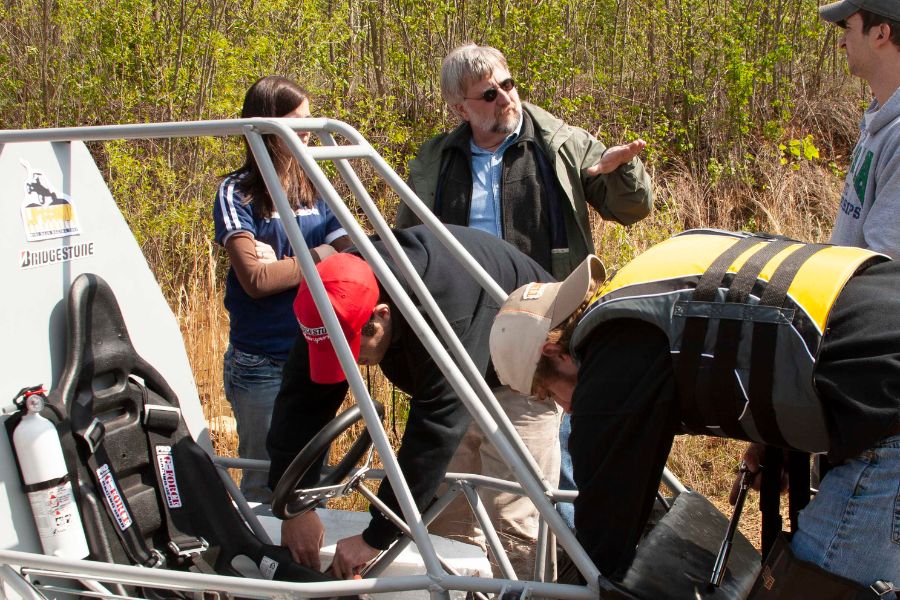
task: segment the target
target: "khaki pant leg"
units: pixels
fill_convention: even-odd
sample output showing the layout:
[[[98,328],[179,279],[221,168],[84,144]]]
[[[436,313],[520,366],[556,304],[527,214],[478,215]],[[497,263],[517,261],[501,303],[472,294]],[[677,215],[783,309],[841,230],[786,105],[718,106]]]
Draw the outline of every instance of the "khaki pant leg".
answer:
[[[560,450],[558,438],[560,413],[555,403],[540,401],[534,398],[518,394],[506,387],[494,389],[495,395],[547,481],[555,488],[558,484],[560,465]],[[513,567],[520,578],[529,580],[533,574],[539,515],[531,499],[527,497],[486,489],[481,492],[482,499],[496,528]],[[511,481],[517,481],[512,471],[503,460],[494,446],[488,439],[483,439],[480,448],[483,475]]]
[[[486,550],[484,539],[479,530],[476,532],[474,515],[464,495],[460,493],[429,526],[429,531],[433,534],[480,546],[482,550]],[[479,427],[473,421],[470,425],[448,467],[448,472],[481,474],[482,469],[480,451],[483,436]],[[448,488],[447,484],[441,484],[437,492],[439,496],[445,493]]]
[[[559,428],[559,411],[554,403],[541,401],[515,393],[506,387],[494,388],[495,395],[546,479],[552,486],[557,487],[560,467]],[[530,579],[533,573],[538,517],[537,511],[529,498],[487,489],[479,489],[480,496],[518,576]],[[449,466],[448,472],[473,473],[516,482],[512,471],[505,463],[494,446],[473,420]],[[473,512],[464,496],[459,495],[432,523],[428,530],[434,534],[477,545],[486,550],[485,536],[475,520]],[[442,484],[437,493],[442,494],[448,487]],[[495,573],[499,574],[496,561],[491,560]]]

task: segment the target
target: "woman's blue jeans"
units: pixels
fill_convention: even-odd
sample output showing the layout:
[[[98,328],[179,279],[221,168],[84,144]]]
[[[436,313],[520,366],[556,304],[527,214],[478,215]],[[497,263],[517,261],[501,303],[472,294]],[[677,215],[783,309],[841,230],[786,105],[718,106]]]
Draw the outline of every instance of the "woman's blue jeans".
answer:
[[[236,421],[239,440],[238,453],[241,458],[269,460],[266,443],[273,406],[280,387],[284,362],[262,355],[247,353],[229,346],[224,356],[223,379],[225,395],[230,404]],[[267,472],[246,470],[242,476],[240,488],[247,500],[266,503],[271,502],[271,491],[267,484]]]
[[[900,435],[894,435],[883,440],[859,456],[831,469],[823,479],[816,497],[799,515],[798,531],[793,535],[792,548],[797,558],[814,563],[826,570],[868,586],[879,580],[900,583]]]

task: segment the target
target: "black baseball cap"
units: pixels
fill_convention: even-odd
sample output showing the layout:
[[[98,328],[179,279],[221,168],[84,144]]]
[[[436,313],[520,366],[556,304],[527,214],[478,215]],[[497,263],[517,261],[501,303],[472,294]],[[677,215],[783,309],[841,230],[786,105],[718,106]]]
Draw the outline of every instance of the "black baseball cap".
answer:
[[[874,14],[896,21],[900,21],[900,0],[840,0],[835,2],[819,7],[819,14],[822,19],[834,23],[838,23],[845,20],[857,12],[864,9]]]

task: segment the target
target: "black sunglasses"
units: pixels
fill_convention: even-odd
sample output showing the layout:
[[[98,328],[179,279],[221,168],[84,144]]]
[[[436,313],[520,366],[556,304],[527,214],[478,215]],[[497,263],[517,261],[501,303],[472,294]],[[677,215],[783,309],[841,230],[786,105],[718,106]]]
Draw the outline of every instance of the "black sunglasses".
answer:
[[[498,96],[499,92],[497,87],[492,87],[485,90],[480,96],[474,97],[463,97],[467,100],[482,100],[489,103],[494,102]],[[515,87],[515,82],[513,78],[508,78],[499,83],[499,89],[501,89],[505,92],[511,92]]]

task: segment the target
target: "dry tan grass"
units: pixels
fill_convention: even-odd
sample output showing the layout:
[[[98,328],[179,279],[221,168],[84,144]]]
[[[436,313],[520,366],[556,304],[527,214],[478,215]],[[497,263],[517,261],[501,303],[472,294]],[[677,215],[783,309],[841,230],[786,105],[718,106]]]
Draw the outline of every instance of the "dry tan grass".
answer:
[[[221,255],[210,240],[200,240],[197,245],[204,248],[204,252],[198,252],[193,265],[194,278],[178,289],[177,302],[173,308],[178,319],[212,441],[218,454],[225,456],[237,456],[237,437],[230,406],[224,396],[222,380],[222,358],[228,345],[228,315],[223,305],[224,283],[215,275],[222,270],[217,267]],[[235,471],[231,474],[239,481],[240,473]]]

